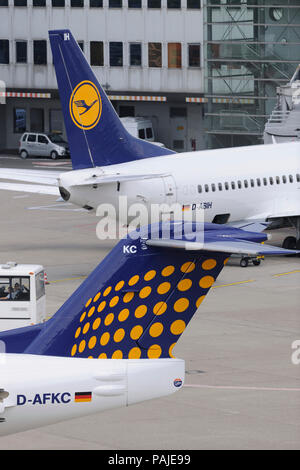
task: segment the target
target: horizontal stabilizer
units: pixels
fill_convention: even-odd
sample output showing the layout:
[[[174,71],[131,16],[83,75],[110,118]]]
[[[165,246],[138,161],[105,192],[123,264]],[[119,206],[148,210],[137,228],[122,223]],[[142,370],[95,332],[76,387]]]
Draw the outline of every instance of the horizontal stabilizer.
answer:
[[[222,225],[207,223],[197,223],[178,222],[173,224],[174,236],[162,236],[163,231],[158,233],[158,237],[154,236],[144,236],[145,242],[148,246],[152,246],[190,251],[203,251],[233,254],[258,255],[283,255],[296,254],[296,250],[288,250],[264,244],[268,237],[267,233],[262,233],[258,230],[253,232],[248,230],[230,226],[226,224]]]
[[[31,184],[26,184],[10,183],[0,182],[0,190],[6,190],[20,192],[24,192],[37,194],[41,194],[58,196],[60,195],[58,187],[55,186]]]
[[[145,242],[149,246],[153,246],[166,248],[179,249],[190,251],[209,251],[232,254],[251,255],[257,256],[260,255],[286,255],[299,253],[294,250],[288,250],[268,245],[235,239],[226,239],[223,241],[208,241],[203,243],[195,241],[173,240],[150,239]]]
[[[0,179],[9,180],[20,181],[40,184],[57,186],[58,179],[61,173],[62,172],[47,170],[33,170],[5,168],[0,168]]]
[[[265,219],[261,220],[257,220],[253,221],[246,220],[248,221],[242,221],[230,223],[228,225],[235,228],[238,228],[249,231],[254,232],[260,233],[267,229],[271,224],[271,222],[265,222]]]
[[[94,184],[108,184],[112,183],[132,181],[164,177],[168,175],[164,174],[140,174],[120,175],[116,174],[114,175],[101,175],[88,178],[79,183],[76,183],[75,186],[88,186]]]

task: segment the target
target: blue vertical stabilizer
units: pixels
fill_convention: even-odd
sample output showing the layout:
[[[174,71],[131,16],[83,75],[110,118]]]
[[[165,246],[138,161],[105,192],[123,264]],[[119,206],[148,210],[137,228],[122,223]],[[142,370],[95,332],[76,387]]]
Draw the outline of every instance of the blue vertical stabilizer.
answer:
[[[123,163],[140,159],[171,154],[175,152],[134,137],[125,129],[108,98],[99,83],[80,48],[69,30],[55,30],[49,32],[50,41],[62,108],[70,149],[73,169],[79,169]]]

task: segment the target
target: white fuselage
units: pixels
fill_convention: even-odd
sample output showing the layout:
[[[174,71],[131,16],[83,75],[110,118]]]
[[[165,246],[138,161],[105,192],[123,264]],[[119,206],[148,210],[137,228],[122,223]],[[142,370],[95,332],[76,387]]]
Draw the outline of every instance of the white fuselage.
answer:
[[[0,436],[46,425],[114,408],[127,406],[143,401],[168,395],[178,390],[183,385],[185,369],[183,360],[179,359],[86,359],[17,354],[0,354]]]
[[[118,209],[119,196],[127,196],[128,205],[138,202],[146,204],[178,203],[184,206],[189,204],[191,209],[203,209],[205,221],[230,222],[245,220],[266,219],[280,214],[291,215],[300,214],[300,143],[293,143],[244,147],[193,152],[133,161],[122,164],[72,171],[61,175],[60,184],[70,192],[69,202],[95,210],[101,203],[111,203]],[[93,175],[100,177],[119,175],[135,175],[160,175],[155,177],[133,181],[124,181],[119,184],[112,183],[82,186],[79,184]]]

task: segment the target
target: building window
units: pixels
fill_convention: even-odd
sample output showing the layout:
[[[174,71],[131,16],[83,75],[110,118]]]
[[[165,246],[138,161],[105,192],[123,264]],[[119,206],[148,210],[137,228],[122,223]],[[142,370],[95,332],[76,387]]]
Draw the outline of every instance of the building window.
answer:
[[[31,108],[30,111],[30,131],[33,132],[44,132],[44,109],[40,108]]]
[[[27,0],[14,0],[14,6],[27,6]]]
[[[122,0],[109,0],[109,8],[122,8]]]
[[[142,53],[141,44],[139,43],[132,43],[129,45],[130,55],[130,66],[141,66],[142,64]]]
[[[160,10],[161,6],[161,0],[148,0],[148,1],[147,5],[149,9],[154,8],[159,8]]]
[[[0,64],[9,64],[9,40],[4,39],[0,39]]]
[[[161,43],[156,43],[152,42],[148,44],[148,63],[149,67],[162,67],[162,47]]]
[[[27,42],[25,41],[16,41],[16,63],[27,63]]]
[[[78,41],[78,44],[82,51],[83,53],[84,51],[84,42],[82,41]]]
[[[188,66],[191,67],[200,67],[200,44],[189,44],[188,47]]]
[[[65,0],[52,0],[52,7],[65,7]]]
[[[47,44],[45,40],[35,40],[33,41],[34,59],[34,64],[37,65],[46,65],[47,63]]]
[[[33,7],[45,7],[46,5],[46,0],[33,0]]]
[[[140,8],[142,7],[141,2],[141,0],[128,0],[128,8]]]
[[[185,107],[170,107],[169,114],[170,114],[170,118],[186,118],[187,116],[187,108]]]
[[[187,0],[187,8],[190,9],[199,9],[201,8],[201,4],[200,0]]]
[[[84,5],[84,0],[71,0],[71,7],[83,7]]]
[[[14,133],[22,133],[26,131],[26,109],[22,108],[14,108],[14,112],[13,117],[14,121],[13,123]]]
[[[168,68],[181,68],[181,43],[169,43],[168,46]]]
[[[90,62],[92,66],[102,66],[104,65],[103,48],[103,42],[97,41],[91,41],[90,44]]]
[[[135,107],[130,105],[120,105],[119,108],[119,117],[135,117]]]
[[[172,9],[180,9],[181,7],[181,0],[167,0],[167,8]]]
[[[121,42],[110,42],[109,46],[110,64],[111,67],[117,66],[122,67],[123,65],[123,43]]]
[[[0,0],[0,7],[3,6],[8,6],[8,0]]]
[[[103,0],[90,0],[90,8],[99,8],[103,7]]]

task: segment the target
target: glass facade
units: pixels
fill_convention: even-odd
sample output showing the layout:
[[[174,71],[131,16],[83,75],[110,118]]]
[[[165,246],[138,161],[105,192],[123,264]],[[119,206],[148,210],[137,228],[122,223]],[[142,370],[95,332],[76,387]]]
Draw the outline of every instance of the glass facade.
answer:
[[[262,137],[265,124],[276,103],[276,87],[286,83],[291,79],[300,60],[300,5],[298,0],[204,0],[204,9],[205,43],[204,47],[206,111],[205,115],[206,125],[207,147],[212,148],[263,143]]]

